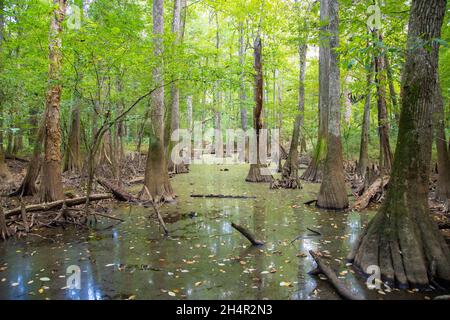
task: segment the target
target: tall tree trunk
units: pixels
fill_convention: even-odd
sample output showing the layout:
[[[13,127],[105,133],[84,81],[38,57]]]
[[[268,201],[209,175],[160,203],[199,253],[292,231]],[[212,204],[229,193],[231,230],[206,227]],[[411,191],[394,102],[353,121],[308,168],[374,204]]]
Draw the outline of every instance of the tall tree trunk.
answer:
[[[329,62],[330,60],[329,73],[329,87],[326,94],[329,96],[329,110],[327,144],[327,149],[326,158],[324,164],[324,172],[323,179],[318,197],[317,206],[324,209],[337,210],[342,210],[347,208],[349,204],[347,194],[344,176],[342,148],[341,142],[340,129],[340,78],[339,59],[337,50],[339,46],[339,9],[338,0],[321,0],[321,5],[328,1],[330,39],[329,43],[330,53]]]
[[[71,115],[70,127],[69,131],[68,142],[65,153],[63,170],[73,172],[80,172],[82,165],[81,153],[80,146],[81,130],[80,117],[81,97],[79,93],[74,89],[73,96],[73,105]]]
[[[167,168],[164,144],[164,115],[165,111],[164,102],[164,83],[162,62],[163,56],[164,13],[164,0],[153,0],[153,24],[154,46],[154,56],[160,62],[154,67],[153,72],[154,83],[158,87],[151,96],[152,107],[150,115],[151,119],[151,127],[149,141],[149,148],[145,173],[144,188],[141,196],[156,203],[173,201],[175,196],[170,183]]]
[[[319,114],[319,123],[317,143],[313,151],[312,160],[307,169],[303,174],[301,178],[304,180],[317,183],[322,181],[322,168],[327,152],[328,119],[329,101],[329,78],[328,80],[330,62],[329,58],[330,56],[329,39],[328,34],[329,30],[328,19],[328,3],[321,3],[320,19],[321,23],[320,34],[319,63],[319,102],[318,106]]]
[[[254,44],[254,59],[255,81],[255,92],[254,96],[255,102],[254,115],[253,113],[254,128],[256,132],[256,163],[250,165],[250,169],[246,181],[249,182],[269,182],[272,180],[272,176],[264,173],[267,172],[263,172],[267,164],[261,164],[260,157],[260,131],[263,127],[263,119],[262,115],[263,109],[263,89],[264,85],[262,61],[262,45],[260,35],[257,34]]]
[[[304,117],[305,95],[305,87],[304,80],[305,82],[306,64],[307,44],[303,44],[299,46],[299,58],[300,64],[298,96],[298,108],[295,122],[288,156],[282,170],[282,186],[295,189],[301,188],[301,184],[298,175],[299,155],[298,150],[301,133],[301,128],[303,127]]]
[[[177,174],[182,173],[187,173],[188,171],[186,164],[182,163],[175,165],[173,162],[171,154],[173,149],[173,145],[171,139],[172,132],[180,129],[180,112],[179,108],[180,102],[180,90],[178,82],[173,82],[171,88],[171,113],[170,111],[171,121],[169,127],[166,131],[170,136],[165,137],[167,142],[168,152],[168,169],[169,171]],[[174,0],[174,8],[172,26],[172,32],[175,36],[174,46],[177,47],[181,41],[182,32],[181,28],[182,10],[182,5],[181,0]]]
[[[433,119],[435,131],[435,139],[438,161],[437,160],[438,170],[438,178],[435,196],[436,199],[443,202],[450,201],[450,162],[449,151],[447,148],[447,141],[445,129],[446,128],[444,107],[440,85],[436,87],[435,108]]]
[[[428,202],[430,169],[433,137],[432,124],[433,105],[437,84],[437,75],[439,51],[438,44],[432,40],[440,37],[446,6],[446,0],[413,0],[412,3],[409,23],[406,59],[402,79],[402,104],[397,145],[391,177],[385,201],[379,211],[366,228],[355,252],[354,264],[365,272],[370,265],[375,265],[380,267],[383,280],[402,286],[427,286],[433,279],[450,281],[450,254],[449,249],[436,224],[431,217]],[[422,44],[431,44],[431,50]]]
[[[390,146],[389,131],[389,123],[387,111],[386,96],[386,81],[385,52],[383,51],[375,56],[375,73],[376,71],[375,81],[377,85],[378,125],[378,130],[380,145],[380,168],[385,174],[389,174],[391,171],[393,159]],[[378,35],[377,31],[373,32],[380,42],[383,40],[381,34]]]
[[[5,161],[4,153],[3,140],[3,119],[4,97],[3,88],[0,88],[0,129],[1,133],[0,146],[0,183],[3,185],[11,182],[12,178],[10,171]],[[4,7],[4,0],[0,0],[0,73],[4,72],[3,71],[3,56],[2,58],[3,50],[4,28],[4,17],[3,13]]]
[[[41,201],[48,202],[59,200],[64,198],[61,171],[61,139],[60,116],[60,103],[62,86],[61,81],[62,39],[61,41],[62,25],[65,14],[66,4],[66,0],[54,0],[55,8],[52,15],[51,21],[49,41],[49,73],[48,88],[46,102],[46,112],[44,141],[45,151],[42,173],[41,186],[40,193]]]
[[[359,154],[358,171],[359,175],[364,178],[366,175],[367,168],[370,164],[368,151],[369,141],[370,119],[370,114],[372,94],[373,72],[374,68],[372,63],[370,69],[367,75],[367,81],[366,96],[364,108],[363,120],[361,132],[360,155]]]
[[[245,81],[245,58],[246,54],[245,45],[245,31],[243,22],[239,22],[239,55],[240,77],[240,87],[239,92],[240,106],[241,126],[244,131],[248,130],[247,129],[247,104],[246,106],[247,99],[247,95]]]

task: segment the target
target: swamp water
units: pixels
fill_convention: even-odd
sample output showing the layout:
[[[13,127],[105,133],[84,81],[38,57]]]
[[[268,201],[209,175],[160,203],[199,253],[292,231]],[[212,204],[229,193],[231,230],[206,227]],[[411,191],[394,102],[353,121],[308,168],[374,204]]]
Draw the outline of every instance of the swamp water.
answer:
[[[249,166],[192,165],[190,174],[178,175],[171,180],[178,197],[177,204],[165,205],[161,210],[171,234],[165,238],[152,209],[135,206],[121,205],[112,210],[115,215],[126,221],[120,225],[102,218],[95,230],[53,229],[43,232],[48,239],[31,236],[27,238],[0,243],[0,299],[256,299],[340,299],[326,280],[307,274],[315,265],[307,250],[319,250],[326,255],[339,276],[354,293],[369,299],[421,299],[432,297],[432,293],[423,293],[368,290],[363,279],[345,264],[345,257],[361,230],[373,213],[341,213],[325,212],[302,204],[315,198],[320,185],[304,183],[303,190],[269,190],[268,184],[253,184],[244,182]],[[267,244],[261,247],[251,247],[246,239],[230,226],[232,222],[245,226]],[[77,266],[81,269],[80,290],[66,289],[67,276],[66,271],[69,266]],[[247,199],[191,198],[190,194],[217,194],[256,197]],[[320,236],[306,229],[308,228],[320,232]]]

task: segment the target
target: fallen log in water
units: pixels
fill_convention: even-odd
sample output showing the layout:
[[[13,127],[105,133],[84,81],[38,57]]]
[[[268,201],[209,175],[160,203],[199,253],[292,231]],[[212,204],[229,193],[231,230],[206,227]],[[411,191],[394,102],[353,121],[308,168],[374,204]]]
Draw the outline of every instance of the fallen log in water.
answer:
[[[87,197],[79,197],[79,198],[60,200],[54,202],[37,204],[31,205],[26,206],[25,209],[27,213],[32,212],[57,210],[62,208],[64,203],[69,207],[80,205],[86,203]],[[89,202],[104,200],[113,198],[111,194],[96,194],[89,197]],[[20,215],[22,214],[22,209],[23,208],[19,207],[5,212],[5,217],[9,218],[13,216]]]
[[[338,294],[343,298],[349,300],[362,300],[360,297],[356,296],[348,289],[344,285],[339,279],[334,272],[331,267],[322,260],[320,253],[310,250],[309,252],[310,254],[316,262],[319,270],[326,276],[335,289]],[[315,274],[318,271],[315,269]]]
[[[225,195],[217,194],[219,195],[212,194],[204,195],[194,194],[193,194],[189,196],[193,198],[220,198],[239,199],[253,199],[257,198],[253,196],[241,196]]]
[[[239,232],[246,238],[250,241],[253,246],[260,246],[264,245],[264,242],[256,239],[254,235],[251,233],[245,228],[232,222],[231,224],[233,228],[237,230]]]
[[[382,193],[389,182],[390,177],[388,176],[384,176],[384,177],[376,179],[364,193],[355,202],[352,208],[358,211],[365,210],[363,209],[367,208],[370,203],[370,202],[378,193]]]
[[[102,178],[97,178],[97,180],[101,186],[102,186],[113,194],[114,198],[119,201],[131,202],[135,202],[136,198],[132,195],[131,194],[110,182]]]

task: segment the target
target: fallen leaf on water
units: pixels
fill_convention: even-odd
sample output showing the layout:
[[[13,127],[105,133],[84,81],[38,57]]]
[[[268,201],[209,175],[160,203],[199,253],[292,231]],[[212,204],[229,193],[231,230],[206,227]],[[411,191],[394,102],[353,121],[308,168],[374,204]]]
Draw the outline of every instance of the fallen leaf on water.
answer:
[[[197,282],[195,284],[196,288],[197,287],[201,285],[202,285],[203,282],[201,281]]]
[[[51,279],[47,277],[44,277],[40,278],[40,281],[45,282],[49,282],[50,280]]]
[[[282,281],[284,282],[280,282],[280,286],[285,287],[291,287],[293,286],[291,282],[286,282]]]
[[[176,295],[174,292],[170,291],[168,291],[168,295],[173,297],[177,296]]]

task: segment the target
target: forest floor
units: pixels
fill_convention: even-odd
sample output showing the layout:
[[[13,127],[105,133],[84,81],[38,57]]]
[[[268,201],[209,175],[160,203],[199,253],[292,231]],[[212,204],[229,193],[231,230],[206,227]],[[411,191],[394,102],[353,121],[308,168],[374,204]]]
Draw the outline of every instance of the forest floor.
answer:
[[[442,292],[399,291],[382,286],[381,290],[367,290],[364,279],[345,263],[345,257],[362,229],[374,214],[373,208],[362,212],[339,213],[320,211],[303,203],[316,197],[319,184],[304,184],[303,190],[269,190],[268,184],[252,184],[244,182],[249,166],[192,165],[190,174],[177,175],[171,181],[178,196],[176,204],[166,205],[160,209],[170,233],[166,237],[151,208],[108,201],[101,203],[116,217],[123,219],[124,223],[102,218],[94,228],[41,228],[33,232],[38,236],[14,238],[0,244],[0,299],[340,299],[327,280],[307,273],[314,268],[314,260],[308,255],[308,250],[320,250],[353,294],[370,299],[431,299]],[[81,268],[81,290],[67,290],[66,268],[74,265]],[[246,239],[231,227],[231,221],[245,226],[266,244],[261,247],[252,247]],[[256,197],[247,199],[193,198],[191,194],[217,194]],[[64,177],[70,192],[82,192],[72,178]],[[21,174],[20,164],[15,162],[9,164],[17,176]],[[126,187],[130,192],[137,193],[142,185],[137,184]],[[7,206],[14,207],[17,200],[10,200]],[[141,172],[138,167],[131,175],[138,176]],[[310,232],[307,228],[317,231],[320,235]]]

